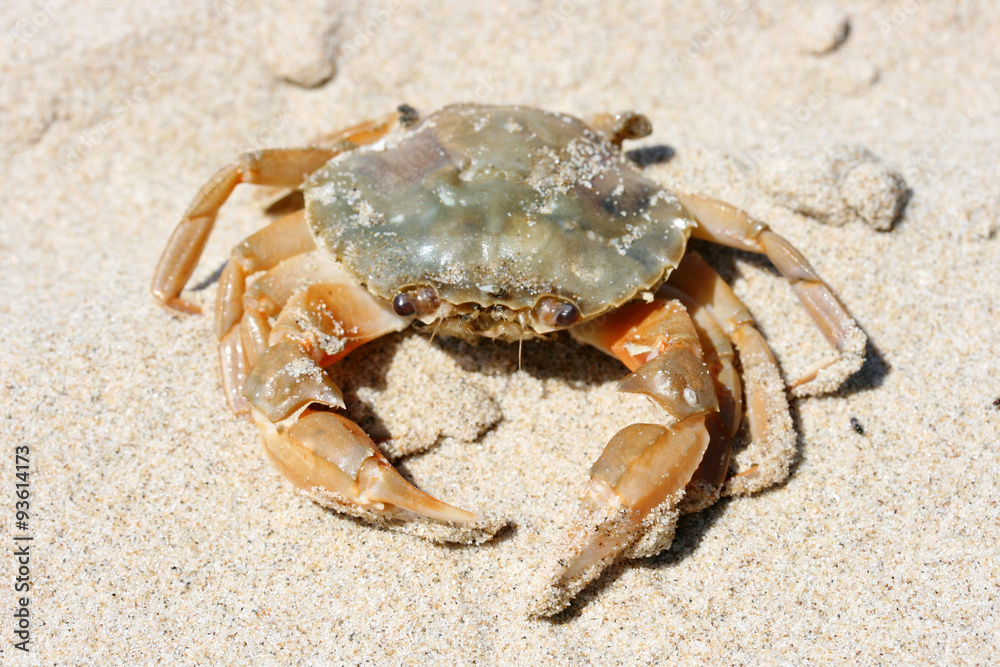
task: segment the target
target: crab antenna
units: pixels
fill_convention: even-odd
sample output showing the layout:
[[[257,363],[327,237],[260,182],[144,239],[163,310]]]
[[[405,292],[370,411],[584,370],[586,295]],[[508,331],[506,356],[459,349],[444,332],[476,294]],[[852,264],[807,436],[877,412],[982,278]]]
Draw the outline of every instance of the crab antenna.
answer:
[[[431,336],[429,340],[429,344],[433,343],[434,338],[435,338],[442,320],[442,318],[438,318],[435,323]]]
[[[523,328],[520,329],[518,352],[518,371],[522,370],[522,352],[524,336],[523,335]]]

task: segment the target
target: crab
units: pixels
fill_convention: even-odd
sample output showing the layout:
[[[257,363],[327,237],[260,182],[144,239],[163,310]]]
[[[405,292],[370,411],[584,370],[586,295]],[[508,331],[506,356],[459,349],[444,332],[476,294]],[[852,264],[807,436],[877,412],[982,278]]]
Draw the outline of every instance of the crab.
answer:
[[[567,115],[525,107],[455,104],[421,119],[411,107],[327,136],[307,147],[249,152],[216,173],[201,189],[177,226],[156,269],[151,291],[159,303],[173,311],[200,312],[181,294],[207,242],[219,209],[240,182],[275,187],[300,196],[292,210],[237,244],[220,278],[214,314],[224,389],[231,410],[258,425],[267,455],[285,478],[320,504],[383,526],[406,529],[445,542],[482,542],[493,536],[505,521],[447,504],[407,482],[363,429],[343,415],[343,393],[324,370],[370,340],[417,325],[437,335],[522,341],[563,332],[620,360],[629,371],[617,388],[646,396],[662,409],[662,423],[629,425],[614,435],[592,467],[564,539],[538,571],[530,613],[542,617],[556,614],[616,559],[650,556],[670,547],[678,515],[707,507],[723,495],[746,495],[785,480],[796,448],[786,389],[774,356],[747,309],[721,277],[686,244],[691,237],[765,255],[786,279],[835,352],[788,385],[795,396],[831,391],[863,364],[866,338],[833,291],[792,245],[759,220],[727,204],[700,195],[669,191],[626,157],[621,143],[650,134],[649,119],[637,113],[601,114],[587,123]],[[732,443],[744,424],[749,443],[737,461]]]

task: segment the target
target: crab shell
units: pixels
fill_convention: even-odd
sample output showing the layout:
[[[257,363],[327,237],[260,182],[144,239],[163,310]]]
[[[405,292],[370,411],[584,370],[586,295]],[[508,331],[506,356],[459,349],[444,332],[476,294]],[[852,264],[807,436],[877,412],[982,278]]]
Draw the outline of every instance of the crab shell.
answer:
[[[674,195],[640,173],[612,142],[572,116],[519,106],[456,105],[447,106],[410,128],[402,128],[375,144],[338,155],[309,178],[304,187],[308,222],[316,241],[373,293],[388,301],[409,288],[432,287],[444,307],[422,319],[427,323],[440,317],[444,334],[512,339],[546,333],[559,327],[539,314],[539,304],[548,296],[575,305],[582,323],[658,287],[681,260],[694,221]]]

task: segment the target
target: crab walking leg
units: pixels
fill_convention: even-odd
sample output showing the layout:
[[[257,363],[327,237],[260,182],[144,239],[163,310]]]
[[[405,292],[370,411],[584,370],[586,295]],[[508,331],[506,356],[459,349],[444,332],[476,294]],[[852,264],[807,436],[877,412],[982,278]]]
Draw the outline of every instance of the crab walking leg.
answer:
[[[250,404],[253,418],[261,431],[267,455],[282,474],[316,502],[374,522],[407,528],[441,541],[482,541],[492,535],[501,525],[478,514],[450,506],[410,485],[378,450],[361,428],[346,418],[311,406],[344,407],[341,391],[323,369],[362,344],[391,331],[399,331],[409,325],[409,319],[397,316],[389,307],[356,285],[316,284],[291,296],[270,333],[270,345],[247,375],[243,394]],[[416,519],[430,521],[438,526],[422,526]]]
[[[680,301],[657,301],[628,304],[596,326],[585,326],[573,331],[574,337],[620,359],[632,372],[618,385],[621,391],[646,394],[672,417],[672,425],[631,424],[613,437],[591,469],[589,481],[567,538],[560,546],[549,567],[540,572],[535,586],[542,591],[531,610],[534,615],[549,616],[563,609],[571,599],[619,556],[638,557],[655,554],[669,545],[685,489],[701,463],[712,438],[706,421],[719,419],[719,407],[712,378],[702,359],[702,352],[695,327]]]
[[[755,326],[751,315],[729,286],[697,253],[689,252],[670,276],[669,285],[678,288],[697,302],[707,306],[737,347],[746,385],[746,410],[751,442],[742,458],[753,462],[729,480],[723,492],[727,495],[744,495],[769,487],[785,479],[795,455],[795,436],[780,370],[767,343]]]
[[[250,406],[241,393],[250,367],[250,363],[244,345],[241,327],[238,323],[219,341],[219,351],[220,371],[224,393],[231,411],[238,416],[250,420]]]
[[[811,395],[833,391],[848,377],[860,368],[864,360],[866,337],[834,292],[820,277],[806,259],[791,243],[745,212],[730,205],[699,195],[675,193],[683,206],[695,217],[700,225],[691,232],[694,237],[732,247],[764,254],[790,283],[794,291],[827,340],[837,351],[837,357],[820,362],[791,384],[794,396]]]
[[[239,183],[246,183],[298,190],[307,176],[321,167],[336,155],[378,141],[401,123],[415,120],[415,111],[401,107],[399,111],[376,120],[367,121],[318,139],[319,146],[290,149],[274,149],[245,153],[233,163],[219,170],[198,192],[172,236],[157,266],[152,285],[152,293],[161,305],[174,310],[192,313],[200,312],[198,307],[178,297],[198,262],[219,210]]]
[[[611,143],[620,148],[624,140],[643,138],[652,134],[652,124],[646,116],[630,111],[618,113],[602,113],[593,117],[590,122],[591,128],[606,138]]]
[[[304,212],[300,211],[285,216],[245,239],[235,247],[220,279],[215,311],[216,329],[220,342],[220,365],[224,388],[230,407],[238,416],[249,416],[249,407],[241,393],[247,370],[256,359],[257,348],[248,337],[249,332],[239,324],[243,314],[243,299],[247,277],[255,272],[270,269],[284,259],[314,250],[315,245],[305,220]]]
[[[401,110],[378,119],[368,120],[351,127],[315,136],[308,142],[310,146],[332,149],[340,153],[374,143],[404,122],[409,123],[416,121],[415,111],[407,107],[405,112]],[[300,211],[304,206],[303,193],[298,183],[295,187],[273,188],[268,192],[262,193],[262,204],[266,213]]]
[[[415,123],[417,119],[415,110],[407,107],[402,107],[399,111],[388,114],[380,118],[364,121],[348,128],[322,134],[313,138],[310,145],[334,149],[341,152],[374,143],[396,128],[402,122],[409,124]]]
[[[719,414],[708,419],[705,424],[710,433],[710,443],[700,464],[687,486],[684,499],[679,509],[683,513],[695,512],[709,506],[718,500],[727,477],[732,450],[732,439],[739,429],[743,416],[742,382],[735,366],[735,352],[725,331],[705,305],[697,302],[688,295],[669,285],[663,285],[657,292],[657,297],[663,299],[675,299],[682,303],[690,316],[697,332],[703,351],[703,359],[713,379],[719,404]]]
[[[218,171],[199,191],[176,228],[157,266],[151,289],[154,296],[161,305],[174,310],[192,313],[201,312],[196,306],[178,298],[198,262],[219,211],[237,185],[241,183],[281,186],[298,186],[311,173],[317,170],[338,153],[334,150],[319,148],[299,148],[295,149],[274,149],[245,153],[234,162]]]

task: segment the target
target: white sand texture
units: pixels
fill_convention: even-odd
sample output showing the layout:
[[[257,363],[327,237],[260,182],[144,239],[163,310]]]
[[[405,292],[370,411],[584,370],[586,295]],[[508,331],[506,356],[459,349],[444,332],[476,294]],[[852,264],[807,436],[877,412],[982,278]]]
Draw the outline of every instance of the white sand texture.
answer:
[[[1000,639],[1000,217],[1000,7],[994,3],[919,0],[794,3],[790,0],[626,3],[588,0],[483,2],[181,0],[173,3],[40,0],[0,8],[0,409],[0,661],[3,665],[436,664],[996,664]],[[314,136],[410,105],[425,114],[454,101],[528,104],[588,118],[602,111],[637,110],[653,121],[653,135],[625,145],[661,162],[653,172],[670,187],[704,193],[747,209],[802,249],[870,337],[867,363],[842,388],[823,396],[790,399],[798,451],[787,482],[755,495],[728,499],[680,519],[673,547],[657,556],[616,563],[555,619],[528,618],[532,579],[564,531],[592,463],[615,431],[652,413],[644,399],[614,391],[624,370],[616,361],[565,341],[526,343],[520,370],[516,345],[486,342],[477,346],[405,331],[362,348],[337,369],[350,411],[391,453],[427,449],[397,460],[406,477],[450,503],[503,519],[510,526],[484,545],[449,546],[346,518],[296,493],[262,456],[255,427],[229,413],[222,392],[211,316],[175,316],[154,304],[148,289],[158,257],[190,199],[215,170],[250,148],[304,145]],[[747,303],[789,380],[830,351],[788,287],[765,259],[695,244]],[[252,186],[242,186],[224,208],[186,295],[210,309],[229,248],[264,223]],[[30,573],[30,591],[18,591],[21,567]],[[14,504],[27,479],[27,505]]]

